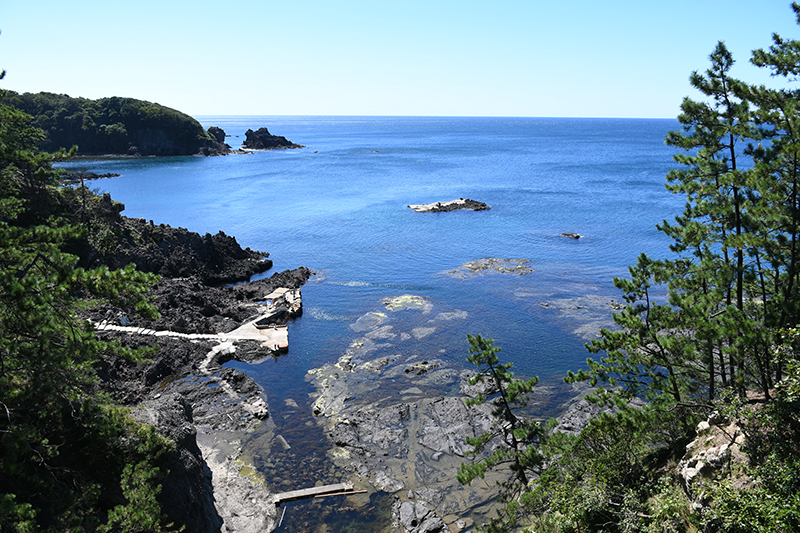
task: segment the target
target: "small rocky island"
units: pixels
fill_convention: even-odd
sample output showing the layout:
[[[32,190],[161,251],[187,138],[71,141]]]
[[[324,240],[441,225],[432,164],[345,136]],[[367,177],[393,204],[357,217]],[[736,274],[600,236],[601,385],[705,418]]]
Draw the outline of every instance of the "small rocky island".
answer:
[[[276,136],[271,134],[266,127],[262,127],[255,131],[248,129],[245,134],[246,138],[242,145],[243,148],[248,149],[260,150],[271,149],[280,149],[303,148],[304,146],[293,143],[282,136]]]
[[[461,199],[444,202],[437,202],[429,204],[408,205],[409,208],[419,213],[428,212],[445,212],[463,209],[467,209],[475,211],[488,210],[491,208],[485,203],[469,199],[459,198]]]

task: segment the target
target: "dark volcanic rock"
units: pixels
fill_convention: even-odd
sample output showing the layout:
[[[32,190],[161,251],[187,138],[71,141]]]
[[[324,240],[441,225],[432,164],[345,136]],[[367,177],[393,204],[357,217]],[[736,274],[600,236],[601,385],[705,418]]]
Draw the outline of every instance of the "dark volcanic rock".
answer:
[[[252,149],[271,149],[294,148],[302,148],[303,146],[292,143],[282,136],[275,136],[270,133],[266,127],[262,127],[255,131],[248,129],[245,134],[246,138],[242,145],[243,148]]]
[[[215,287],[206,285],[196,278],[163,278],[154,285],[151,290],[152,299],[161,316],[154,320],[148,320],[138,317],[128,317],[132,325],[160,331],[173,331],[181,333],[195,333],[208,334],[227,333],[249,320],[256,318],[259,312],[254,302],[263,301],[268,294],[280,287],[293,289],[301,287],[313,273],[309,269],[302,267],[298,269],[275,273],[271,277],[227,287]],[[116,324],[122,312],[118,309],[107,306],[93,309],[86,316],[97,323],[104,320]],[[287,314],[286,318],[293,318],[293,314]]]
[[[199,155],[210,156],[219,156],[231,154],[232,152],[230,145],[226,144],[225,141],[226,135],[223,129],[212,125],[207,131],[212,140],[208,140],[204,146],[198,150]]]
[[[69,242],[65,251],[80,257],[80,266],[87,268],[106,266],[111,269],[119,269],[133,263],[139,271],[148,272],[171,278],[196,276],[205,284],[218,285],[248,280],[252,275],[263,272],[272,267],[272,262],[268,258],[269,254],[241,247],[234,237],[227,235],[223,232],[201,235],[183,228],[174,228],[164,224],[157,225],[142,218],[130,218],[120,215],[125,207],[123,203],[114,201],[109,194],[96,195],[84,187],[68,188],[61,196],[61,208],[71,222],[87,230],[85,235]]]
[[[212,126],[208,128],[208,131],[214,138],[218,143],[224,143],[226,136],[225,132],[223,129],[216,126]]]
[[[238,300],[262,300],[271,292],[280,287],[284,287],[293,289],[299,288],[307,282],[313,273],[311,270],[305,267],[298,267],[300,268],[275,273],[269,278],[263,278],[247,283],[236,285],[232,287],[233,292]]]
[[[205,284],[218,285],[247,280],[252,275],[269,270],[273,262],[267,258],[269,254],[241,247],[235,238],[221,231],[214,235],[207,233],[203,235],[180,228],[175,228],[165,225],[156,225],[143,219],[120,217],[111,223],[111,229],[117,236],[114,246],[106,246],[102,241],[94,241],[93,249],[81,254],[86,265],[92,267],[102,265],[115,269],[134,263],[138,270],[153,273],[172,278],[196,276]]]
[[[162,490],[158,497],[163,509],[169,520],[186,526],[186,531],[201,533],[219,532],[223,522],[215,507],[211,487],[211,473],[204,461],[196,440],[196,430],[193,423],[191,406],[180,394],[172,393],[140,404],[139,408],[132,411],[133,416],[143,422],[153,425],[160,434],[176,442],[176,449],[169,467],[169,473],[162,482]]]
[[[212,345],[204,342],[194,343],[170,337],[163,337],[122,335],[116,337],[122,344],[134,348],[143,347],[156,349],[148,356],[149,362],[138,364],[122,357],[107,357],[100,362],[99,374],[101,387],[112,395],[116,401],[124,405],[131,405],[144,401],[160,383],[169,378],[196,372],[198,364]],[[110,337],[111,334],[98,332],[98,336],[103,339]]]
[[[212,334],[231,331],[255,314],[256,310],[247,302],[235,299],[234,291],[204,285],[197,278],[181,279],[164,278],[155,285],[151,291],[161,316],[153,321],[137,321],[136,325],[144,326],[156,330],[168,330],[186,333],[205,333]]]

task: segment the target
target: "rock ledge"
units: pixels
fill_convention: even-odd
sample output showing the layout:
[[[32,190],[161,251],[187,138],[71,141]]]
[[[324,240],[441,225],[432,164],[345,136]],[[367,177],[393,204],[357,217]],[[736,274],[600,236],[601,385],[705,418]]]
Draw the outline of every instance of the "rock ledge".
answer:
[[[486,204],[475,200],[461,198],[461,199],[445,202],[437,202],[429,204],[425,204],[409,205],[408,207],[413,210],[420,213],[427,212],[445,212],[463,209],[467,209],[475,211],[488,210],[491,208]]]

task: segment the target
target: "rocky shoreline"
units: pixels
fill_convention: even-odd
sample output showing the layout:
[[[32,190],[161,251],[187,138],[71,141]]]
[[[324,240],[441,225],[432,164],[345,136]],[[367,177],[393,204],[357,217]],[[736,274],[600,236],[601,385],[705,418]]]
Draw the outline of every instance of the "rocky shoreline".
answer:
[[[106,357],[98,368],[99,386],[118,404],[130,408],[133,417],[154,426],[159,433],[173,440],[177,446],[168,475],[163,481],[159,500],[167,517],[192,532],[244,531],[261,532],[275,529],[275,505],[264,482],[256,476],[243,476],[239,443],[243,434],[270,422],[267,395],[250,377],[223,364],[233,359],[249,361],[278,356],[286,348],[273,339],[286,337],[286,322],[303,313],[299,290],[313,273],[302,267],[249,282],[249,278],[272,267],[268,254],[244,248],[224,233],[202,236],[184,229],[121,216],[124,206],[105,195],[96,198],[95,215],[114,239],[114,246],[103,247],[75,244],[83,265],[119,268],[133,262],[139,270],[163,276],[150,290],[153,301],[161,316],[153,320],[140,319],[108,305],[87,310],[85,318],[94,324],[98,338],[117,341],[124,346],[152,349],[146,362],[137,364],[121,357]],[[253,321],[268,314],[272,317],[262,330]]]
[[[156,305],[162,310],[162,317],[155,322],[135,321],[125,327],[109,327],[105,317],[97,333],[102,338],[112,338],[127,346],[156,348],[147,364],[135,364],[121,358],[104,360],[100,369],[101,385],[120,404],[131,407],[134,417],[155,426],[158,432],[176,441],[177,449],[169,475],[164,481],[160,500],[168,516],[193,532],[230,531],[271,531],[274,526],[275,506],[263,481],[240,475],[243,466],[237,463],[241,435],[269,421],[268,399],[265,392],[245,374],[221,365],[232,359],[251,361],[277,355],[279,351],[258,340],[226,340],[225,335],[211,334],[214,329],[230,332],[237,323],[232,317],[258,318],[265,306],[255,303],[278,287],[299,288],[311,274],[306,268],[275,274],[270,278],[225,288],[206,287],[194,279],[163,279],[154,292]],[[209,305],[226,310],[227,316],[208,314]],[[176,306],[175,293],[191,296]],[[107,309],[104,316],[114,321],[115,310]]]
[[[383,300],[383,310],[370,312],[357,319],[351,326],[356,335],[346,352],[335,362],[308,371],[306,380],[313,386],[312,407],[316,422],[329,438],[328,459],[348,474],[351,482],[393,495],[392,516],[393,530],[407,533],[473,531],[472,526],[483,523],[498,508],[499,482],[507,481],[508,472],[488,472],[483,480],[464,487],[455,479],[460,465],[471,460],[465,438],[479,435],[494,423],[488,405],[467,406],[465,400],[480,393],[491,395],[483,383],[472,387],[468,382],[473,372],[419,347],[418,341],[428,338],[434,346],[436,331],[447,322],[465,318],[466,313],[459,311],[436,311],[433,304],[417,295],[405,295]],[[585,401],[578,400],[586,390],[576,386],[564,401],[564,390],[541,385],[530,399],[527,416],[541,416],[541,406],[559,403],[564,413],[556,430],[575,433],[598,411]],[[413,328],[397,317],[417,312],[426,327]]]
[[[96,309],[88,316],[102,339],[115,339],[126,346],[154,348],[148,363],[136,364],[121,358],[105,359],[99,369],[100,386],[120,404],[131,408],[133,416],[175,441],[177,449],[160,497],[166,515],[192,532],[274,530],[281,519],[268,483],[243,453],[243,443],[256,434],[269,441],[267,455],[292,447],[276,432],[267,393],[245,374],[222,365],[233,359],[249,362],[280,356],[281,347],[261,336],[255,324],[258,317],[279,316],[277,323],[268,325],[267,335],[302,313],[299,290],[314,273],[304,267],[233,285],[219,285],[220,280],[241,280],[267,265],[266,254],[242,249],[234,239],[223,234],[203,236],[121,216],[113,209],[118,227],[156,234],[143,249],[122,247],[114,262],[135,258],[140,268],[165,274],[151,291],[161,316],[154,320],[136,320],[111,307]],[[338,362],[308,371],[307,378],[314,390],[311,422],[322,428],[331,475],[351,481],[370,493],[393,494],[391,530],[405,532],[466,531],[494,511],[498,494],[496,481],[503,481],[505,474],[489,473],[486,482],[464,487],[454,477],[470,450],[464,439],[481,433],[493,423],[487,407],[467,407],[464,399],[479,392],[466,386],[471,373],[440,358],[402,350],[383,356],[387,349],[413,339],[422,340],[436,331],[437,325],[465,317],[466,312],[455,310],[433,314],[427,325],[405,332],[392,328],[391,314],[404,311],[432,313],[432,304],[417,295],[405,295],[383,301],[384,310],[365,314],[350,327],[360,335]],[[484,261],[465,267],[470,272],[490,270],[505,274],[531,273],[525,260]],[[572,432],[588,421],[587,406],[582,406],[563,428]],[[198,275],[185,276],[172,265],[179,263],[191,264]],[[370,499],[346,498],[353,509],[367,508]],[[541,387],[533,405],[554,401]],[[246,325],[256,336],[240,335]],[[273,315],[275,306],[292,311]],[[172,261],[169,253],[177,253],[184,261]]]

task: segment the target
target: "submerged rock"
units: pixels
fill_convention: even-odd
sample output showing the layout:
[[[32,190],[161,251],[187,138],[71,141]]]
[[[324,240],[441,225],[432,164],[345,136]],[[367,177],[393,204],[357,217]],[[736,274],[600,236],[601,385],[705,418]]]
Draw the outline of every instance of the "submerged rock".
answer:
[[[490,405],[466,406],[462,397],[441,397],[441,390],[454,389],[467,378],[440,359],[416,360],[416,356],[373,357],[371,348],[361,352],[360,346],[335,363],[309,372],[308,378],[318,390],[313,409],[319,422],[329,433],[333,446],[329,455],[337,465],[359,477],[379,491],[417,495],[422,494],[430,506],[419,517],[409,518],[403,526],[408,531],[446,531],[442,517],[451,514],[465,514],[481,507],[485,513],[499,495],[494,482],[505,478],[505,473],[489,472],[486,477],[491,487],[461,487],[454,478],[469,449],[465,438],[475,436],[489,428],[492,422]],[[395,392],[390,388],[395,383],[399,390]]]
[[[501,258],[484,258],[468,262],[460,267],[446,271],[445,274],[462,279],[490,272],[513,275],[524,275],[532,273],[534,270],[529,266],[530,260],[521,258],[517,259]]]
[[[406,294],[397,297],[385,298],[382,301],[386,308],[391,311],[397,311],[403,309],[417,309],[428,313],[432,307],[429,301],[422,297],[417,295]]]

